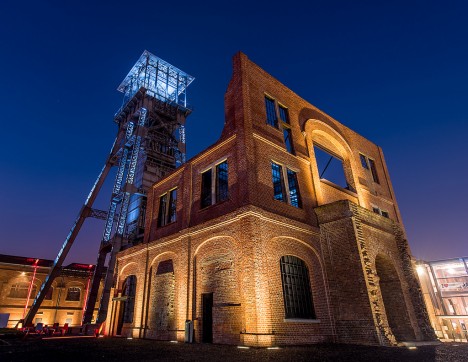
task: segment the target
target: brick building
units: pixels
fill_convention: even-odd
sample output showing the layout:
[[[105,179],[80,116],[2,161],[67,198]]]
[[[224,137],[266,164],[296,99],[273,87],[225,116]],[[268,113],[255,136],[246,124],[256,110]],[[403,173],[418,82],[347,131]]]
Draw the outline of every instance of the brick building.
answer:
[[[18,256],[0,255],[0,313],[6,318],[8,327],[15,327],[27,312],[38,292],[53,263],[53,260],[31,258]],[[84,305],[89,281],[95,265],[73,263],[62,268],[60,274],[54,281],[39,309],[33,322],[51,326],[55,323],[62,325],[66,323],[70,326],[80,326],[82,318]],[[94,312],[97,312],[97,304]],[[26,303],[28,306],[25,312]]]
[[[246,55],[239,53],[233,58],[233,75],[225,95],[225,123],[221,137],[217,142],[154,185],[148,195],[145,242],[118,253],[115,287],[108,310],[106,334],[183,341],[186,320],[193,321],[195,341],[260,346],[329,342],[391,345],[408,340],[432,340],[434,336],[423,305],[400,215],[381,149],[304,100],[248,59]]]

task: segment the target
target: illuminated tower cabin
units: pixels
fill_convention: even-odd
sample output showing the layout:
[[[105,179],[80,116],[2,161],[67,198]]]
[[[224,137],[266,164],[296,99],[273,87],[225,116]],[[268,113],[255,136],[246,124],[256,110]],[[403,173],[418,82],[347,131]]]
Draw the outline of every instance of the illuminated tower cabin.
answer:
[[[65,259],[86,217],[94,217],[106,220],[91,289],[88,294],[87,306],[83,318],[83,323],[93,322],[93,311],[107,255],[110,255],[99,311],[96,322],[101,322],[105,319],[115,264],[115,254],[121,250],[141,242],[143,238],[146,204],[146,194],[151,185],[185,162],[185,120],[191,112],[187,102],[187,88],[195,78],[145,50],[117,89],[124,94],[122,107],[115,113],[114,120],[118,126],[117,135],[108,158],[53,264],[51,271],[42,286],[24,322],[30,324]],[[114,166],[118,168],[111,196],[108,212],[92,209],[92,206],[110,170]]]

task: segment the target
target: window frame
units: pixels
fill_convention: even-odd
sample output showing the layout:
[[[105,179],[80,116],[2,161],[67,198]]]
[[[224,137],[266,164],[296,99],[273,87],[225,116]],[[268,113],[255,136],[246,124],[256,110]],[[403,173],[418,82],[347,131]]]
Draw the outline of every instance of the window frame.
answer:
[[[8,295],[9,298],[22,299],[27,299],[30,285],[30,283],[22,282],[17,282],[13,284],[11,284],[10,289]],[[31,297],[34,299],[37,293],[37,287],[34,283],[31,292]],[[25,295],[23,297],[23,291],[25,291]]]
[[[342,189],[349,191],[355,192],[348,179],[349,175],[348,176],[345,167],[345,160],[341,156],[318,143],[313,141],[312,148],[314,151],[314,157],[318,172],[319,180],[325,180],[334,185]],[[346,185],[346,186],[334,181],[340,181],[338,180],[330,180],[332,179],[322,177],[327,169],[330,163],[334,158],[341,163],[341,168],[343,175],[343,179]],[[316,148],[332,157],[322,171],[320,168],[317,155]]]
[[[204,209],[210,206],[226,201],[230,199],[229,190],[229,166],[228,159],[226,158],[213,164],[201,172],[200,201],[200,209]],[[209,175],[209,177],[203,176],[205,175]]]
[[[271,173],[272,179],[273,192],[273,196],[274,200],[280,201],[297,208],[302,209],[302,202],[298,178],[297,176],[298,172],[295,170],[286,166],[283,164],[274,160],[270,160]],[[281,187],[281,197],[277,197],[278,193],[275,191]],[[295,186],[291,186],[291,181],[295,182]],[[273,170],[276,165],[278,168],[277,170]],[[295,178],[292,181],[291,177]],[[298,201],[294,201],[295,198]]]
[[[292,130],[290,122],[289,112],[289,108],[279,102],[273,97],[265,93],[264,95],[265,99],[265,109],[267,117],[266,124],[280,131],[282,131],[283,135],[283,141],[287,152],[295,156],[295,151],[293,139]],[[270,119],[273,113],[274,119]],[[268,105],[272,105],[269,110]],[[267,99],[270,103],[267,103]]]
[[[371,173],[372,179],[374,183],[380,184],[380,180],[378,174],[376,164],[374,159],[360,152],[359,153],[360,161],[362,168],[366,169],[367,171]]]
[[[279,129],[278,114],[276,110],[276,100],[272,97],[271,97],[266,94],[264,96],[265,102],[266,120],[266,124],[274,128]]]
[[[162,227],[173,223],[177,221],[177,187],[174,187],[159,197],[159,205],[157,226]]]
[[[381,208],[373,204],[371,204],[371,206],[373,213],[377,214],[388,219],[390,219],[390,215],[388,211],[386,210],[381,209]]]

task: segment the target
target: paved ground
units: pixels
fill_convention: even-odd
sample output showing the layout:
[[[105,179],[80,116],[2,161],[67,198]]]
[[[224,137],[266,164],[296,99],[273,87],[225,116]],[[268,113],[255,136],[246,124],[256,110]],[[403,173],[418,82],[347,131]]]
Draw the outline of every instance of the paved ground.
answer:
[[[387,348],[350,345],[319,345],[304,347],[286,347],[274,350],[263,349],[240,349],[234,346],[203,344],[192,344],[161,342],[146,340],[131,340],[115,338],[60,338],[48,339],[33,338],[23,341],[15,339],[0,340],[0,362],[39,361],[127,361],[131,362],[148,361],[220,361],[224,362],[235,361],[371,361],[381,362],[386,361],[422,361],[426,362],[435,361],[445,362],[456,361],[468,361],[468,344],[455,343],[425,346],[420,346],[413,350],[402,347]]]

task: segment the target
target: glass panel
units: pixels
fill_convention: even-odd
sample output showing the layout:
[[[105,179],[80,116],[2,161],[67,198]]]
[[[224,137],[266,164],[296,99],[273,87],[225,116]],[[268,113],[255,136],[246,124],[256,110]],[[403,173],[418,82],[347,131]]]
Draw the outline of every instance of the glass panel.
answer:
[[[275,102],[271,98],[265,97],[266,114],[267,118],[266,120],[267,124],[268,124],[276,128],[278,128],[278,122],[275,109]]]
[[[212,186],[212,171],[211,169],[202,173],[201,197],[201,208],[203,208],[211,205],[212,203],[212,198],[211,194]]]
[[[167,206],[167,194],[165,194],[160,197],[159,207],[158,220],[158,226],[162,226],[166,225],[167,221],[166,218],[167,212],[166,214]]]
[[[289,118],[288,109],[280,105],[279,106],[279,114],[281,121],[282,121],[289,124],[290,123]]]
[[[290,201],[291,205],[300,208],[302,207],[301,201],[298,184],[297,180],[297,176],[295,172],[289,169],[287,169],[288,182],[289,190]]]
[[[286,148],[286,149],[289,153],[294,154],[294,152],[292,140],[292,136],[291,129],[287,128],[284,128],[283,131],[283,135]]]
[[[284,184],[282,174],[282,166],[272,162],[272,178],[274,195],[274,199],[282,201],[284,201],[285,203],[286,199],[284,189]]]
[[[219,202],[227,200],[229,195],[228,194],[228,166],[227,161],[224,162],[216,166],[216,202]]]
[[[169,218],[168,216],[169,223],[175,222],[176,221],[177,201],[177,189],[174,189],[170,191],[169,213]]]

